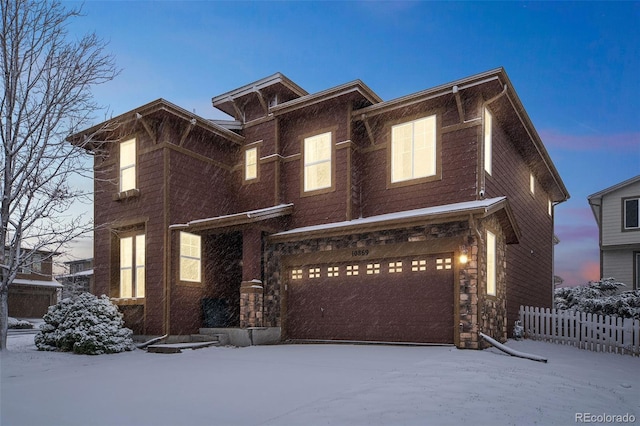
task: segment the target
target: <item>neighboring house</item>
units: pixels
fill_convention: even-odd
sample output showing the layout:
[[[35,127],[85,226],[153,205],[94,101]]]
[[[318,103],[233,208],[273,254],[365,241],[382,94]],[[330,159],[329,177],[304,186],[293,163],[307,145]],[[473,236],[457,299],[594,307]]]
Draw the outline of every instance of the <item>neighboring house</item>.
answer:
[[[592,210],[599,229],[600,263],[600,276],[604,278],[612,277],[621,282],[625,283],[627,287],[620,290],[640,289],[640,174],[625,181],[588,196],[588,201]]]
[[[16,278],[9,287],[8,298],[8,316],[16,318],[40,318],[47,313],[48,307],[57,303],[62,286],[59,282],[54,279],[52,272],[53,257],[56,253],[44,251],[38,251],[33,257],[31,263],[23,267],[19,272]]]
[[[272,327],[285,339],[453,343],[462,348],[480,348],[479,331],[504,341],[517,318],[520,304],[551,308],[553,287],[553,207],[570,196],[504,71],[500,68],[385,102],[360,80],[310,94],[280,72],[212,98],[213,106],[233,117],[229,120],[207,120],[160,98],[68,138],[94,155],[95,187],[95,294],[108,293],[123,312],[127,325],[139,334],[190,334],[204,325],[230,327]]]
[[[66,298],[75,296],[84,292],[92,292],[93,286],[93,259],[81,259],[77,260],[64,262],[68,269],[69,273],[56,277],[63,287],[62,292],[62,298]]]

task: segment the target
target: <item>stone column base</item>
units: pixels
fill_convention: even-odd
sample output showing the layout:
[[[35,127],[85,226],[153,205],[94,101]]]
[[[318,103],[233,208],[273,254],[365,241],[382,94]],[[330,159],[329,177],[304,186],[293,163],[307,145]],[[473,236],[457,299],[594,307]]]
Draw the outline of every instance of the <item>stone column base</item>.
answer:
[[[260,280],[253,280],[251,281],[242,281],[240,289],[240,328],[257,327],[263,327],[263,321],[264,289]]]

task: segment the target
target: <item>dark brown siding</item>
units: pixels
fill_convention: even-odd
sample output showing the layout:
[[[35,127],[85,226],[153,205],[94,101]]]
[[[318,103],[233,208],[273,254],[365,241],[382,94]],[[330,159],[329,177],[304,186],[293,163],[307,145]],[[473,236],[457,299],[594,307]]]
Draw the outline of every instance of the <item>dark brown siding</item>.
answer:
[[[493,152],[492,175],[486,177],[486,197],[507,196],[514,213],[516,222],[522,233],[519,244],[509,246],[507,250],[507,293],[508,329],[511,334],[514,322],[518,317],[519,305],[525,305],[543,307],[550,307],[552,303],[552,256],[553,220],[548,214],[548,196],[540,185],[536,184],[535,196],[530,193],[529,184],[530,169],[508,139],[505,133],[494,120],[493,137]]]

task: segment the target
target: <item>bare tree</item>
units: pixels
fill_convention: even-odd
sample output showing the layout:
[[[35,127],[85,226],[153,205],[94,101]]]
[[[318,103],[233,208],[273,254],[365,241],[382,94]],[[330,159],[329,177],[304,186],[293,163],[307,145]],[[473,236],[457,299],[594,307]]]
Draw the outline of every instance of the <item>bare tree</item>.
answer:
[[[80,15],[79,9],[66,10],[58,1],[24,0],[0,0],[1,15],[0,32],[0,67],[2,83],[0,95],[0,136],[2,140],[0,190],[0,240],[5,248],[0,247],[0,350],[6,348],[8,308],[8,291],[19,270],[30,267],[38,250],[53,252],[63,250],[68,242],[91,229],[90,221],[84,218],[66,217],[65,213],[73,201],[84,194],[70,186],[69,178],[75,174],[83,174],[89,172],[84,150],[65,141],[66,137],[86,125],[98,109],[91,92],[92,86],[112,80],[118,73],[113,56],[105,53],[105,43],[92,33],[77,40],[69,40],[66,27],[70,20]]]

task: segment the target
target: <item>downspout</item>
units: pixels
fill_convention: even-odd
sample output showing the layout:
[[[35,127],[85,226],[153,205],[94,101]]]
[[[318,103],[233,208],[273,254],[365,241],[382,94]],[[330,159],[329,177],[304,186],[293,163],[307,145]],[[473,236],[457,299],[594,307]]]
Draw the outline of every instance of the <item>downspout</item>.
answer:
[[[482,129],[482,141],[479,145],[480,157],[480,178],[478,195],[480,198],[484,198],[486,194],[486,173],[484,169],[485,153],[485,140],[484,142],[485,127],[484,112],[487,106],[503,96],[507,93],[507,87],[508,87],[505,83],[501,92],[488,100],[484,101],[481,106],[481,118],[483,122]]]

